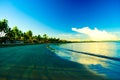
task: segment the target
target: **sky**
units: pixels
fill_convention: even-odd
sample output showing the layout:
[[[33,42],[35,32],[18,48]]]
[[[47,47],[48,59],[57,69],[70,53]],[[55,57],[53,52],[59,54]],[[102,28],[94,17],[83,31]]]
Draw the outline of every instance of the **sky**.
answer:
[[[0,20],[5,18],[6,19],[9,21],[9,25],[11,28],[15,26],[16,26],[23,31],[32,30],[34,34],[34,35],[41,34],[41,35],[46,33],[47,34],[52,37],[59,37],[59,38],[73,41],[92,40],[98,40],[96,41],[105,40],[119,40],[120,34],[119,29],[120,31],[120,0],[0,0]]]

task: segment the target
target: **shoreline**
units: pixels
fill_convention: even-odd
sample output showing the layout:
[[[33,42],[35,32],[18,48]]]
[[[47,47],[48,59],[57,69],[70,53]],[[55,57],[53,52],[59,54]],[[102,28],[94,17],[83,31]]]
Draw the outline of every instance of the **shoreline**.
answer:
[[[10,47],[21,46],[34,45],[46,44],[44,43],[26,43],[20,44],[16,44],[12,43],[14,44],[0,44],[0,48]]]
[[[73,43],[101,43],[105,42],[103,43],[112,42],[120,42],[120,41],[82,41],[78,42],[72,42],[60,43],[23,43],[21,44],[17,43],[19,44],[14,43],[6,44],[0,44],[0,48],[7,47],[22,46],[30,45],[34,45],[47,44],[60,44]]]
[[[50,51],[47,47],[47,44],[40,44],[40,45],[22,46],[7,48],[1,48],[0,53],[1,51],[0,55],[2,55],[4,56],[0,58],[2,59],[3,58],[6,60],[2,60],[0,70],[1,71],[0,76],[0,80],[5,79],[9,79],[24,80],[58,80],[109,80],[106,77],[102,76],[100,76],[89,71],[84,67],[84,65],[76,63],[77,62],[72,62],[64,59],[58,56],[54,53]],[[8,52],[10,53],[7,53]],[[7,54],[4,54],[5,53]]]

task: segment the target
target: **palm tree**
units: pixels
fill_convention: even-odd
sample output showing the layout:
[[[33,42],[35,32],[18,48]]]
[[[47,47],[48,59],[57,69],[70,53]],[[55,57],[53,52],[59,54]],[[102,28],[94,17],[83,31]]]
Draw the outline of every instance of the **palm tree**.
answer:
[[[28,42],[32,42],[32,36],[33,34],[31,30],[30,30],[26,32],[26,36],[28,37]]]
[[[12,43],[13,43],[13,42],[15,39],[15,34],[11,28],[8,28],[6,35],[6,39]]]
[[[43,40],[44,42],[48,42],[48,38],[47,34],[44,34],[43,36]]]
[[[5,34],[7,32],[8,26],[8,21],[6,19],[2,19],[4,20],[0,21],[0,33],[1,31],[0,37],[4,36],[6,36],[2,34]]]
[[[16,41],[17,40],[19,39],[19,30],[16,25],[15,27],[12,28],[14,29],[12,29],[15,36],[14,35]]]
[[[41,43],[43,38],[39,35],[37,37],[38,42]]]
[[[8,24],[8,20],[4,19],[1,21],[0,22],[0,43],[7,41],[6,40],[5,34],[7,33],[9,27]]]
[[[38,40],[38,36],[33,36],[33,43],[38,43],[39,41]]]

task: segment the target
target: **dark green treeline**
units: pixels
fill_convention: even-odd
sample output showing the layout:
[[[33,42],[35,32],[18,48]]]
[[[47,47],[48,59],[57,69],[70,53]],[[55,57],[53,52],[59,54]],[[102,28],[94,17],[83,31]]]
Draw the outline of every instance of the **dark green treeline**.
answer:
[[[16,43],[16,41],[22,41],[24,43],[54,43],[67,42],[66,40],[61,40],[58,38],[50,38],[47,34],[41,35],[43,36],[39,35],[36,35],[34,36],[32,31],[30,30],[26,31],[28,32],[23,32],[20,30],[18,30],[20,29],[16,26],[11,29],[8,25],[8,20],[4,19],[2,20],[0,20],[0,41],[1,45],[3,43],[8,43],[6,42],[12,43]]]

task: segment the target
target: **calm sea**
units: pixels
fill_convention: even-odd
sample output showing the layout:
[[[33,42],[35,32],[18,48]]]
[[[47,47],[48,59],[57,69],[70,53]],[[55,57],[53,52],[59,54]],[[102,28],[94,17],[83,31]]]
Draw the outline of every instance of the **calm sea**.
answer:
[[[85,65],[87,69],[96,73],[97,74],[104,75],[112,79],[119,80],[120,80],[120,42],[95,42],[93,43],[73,43],[59,44],[49,46],[52,47],[55,53],[59,56],[65,59],[75,62]]]

